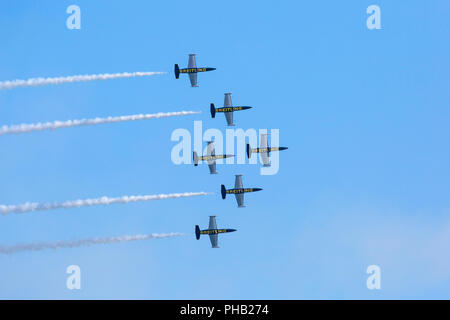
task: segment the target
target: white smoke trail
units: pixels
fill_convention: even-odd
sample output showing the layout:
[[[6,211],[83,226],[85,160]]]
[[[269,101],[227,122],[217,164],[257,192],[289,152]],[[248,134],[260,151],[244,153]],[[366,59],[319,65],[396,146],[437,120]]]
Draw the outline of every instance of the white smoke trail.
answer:
[[[28,87],[50,85],[56,85],[66,83],[81,82],[101,80],[117,79],[122,78],[140,77],[158,75],[166,74],[166,72],[126,72],[122,73],[106,74],[82,75],[78,75],[62,77],[44,78],[32,78],[25,80],[20,79],[9,81],[4,81],[0,82],[0,90],[7,89],[13,89],[19,87]]]
[[[24,124],[7,126],[5,125],[0,128],[0,135],[26,133],[34,131],[52,130],[71,127],[95,125],[109,123],[114,123],[130,121],[165,118],[169,117],[184,116],[202,113],[195,111],[181,111],[179,112],[174,112],[150,114],[141,114],[122,116],[102,118],[85,119],[61,121],[59,121],[31,124]]]
[[[83,246],[88,246],[102,244],[109,244],[113,243],[135,241],[142,240],[155,239],[159,239],[180,236],[185,235],[181,233],[168,233],[166,234],[148,234],[128,236],[107,237],[103,238],[91,238],[69,241],[42,242],[25,244],[19,244],[15,245],[7,246],[0,245],[0,254],[12,254],[24,251],[38,251],[48,249],[73,248]]]
[[[190,192],[188,193],[179,193],[136,196],[126,196],[113,198],[105,197],[90,199],[67,201],[59,203],[32,203],[28,202],[20,205],[0,205],[0,214],[5,215],[11,213],[24,213],[34,211],[42,211],[60,209],[75,208],[87,206],[106,205],[121,203],[123,204],[133,202],[139,202],[155,200],[170,199],[190,197],[208,195],[211,193],[201,192]]]

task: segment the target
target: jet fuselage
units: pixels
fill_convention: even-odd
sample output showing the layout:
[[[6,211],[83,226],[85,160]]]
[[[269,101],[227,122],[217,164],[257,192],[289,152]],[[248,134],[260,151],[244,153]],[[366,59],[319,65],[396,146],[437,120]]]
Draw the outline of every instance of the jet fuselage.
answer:
[[[263,190],[262,188],[233,188],[235,189],[230,189],[226,190],[226,193],[229,194],[239,194],[244,193],[255,192]]]
[[[215,112],[231,112],[245,110],[251,109],[251,107],[249,106],[235,106],[233,107],[224,107],[215,109]]]
[[[235,229],[205,229],[200,231],[200,234],[204,234],[211,235],[223,233],[235,232],[237,230]]]
[[[270,147],[268,148],[257,148],[252,150],[252,152],[258,153],[269,152],[267,153],[274,151],[282,151],[288,149],[288,147]]]
[[[215,68],[203,67],[201,68],[187,68],[179,69],[179,73],[197,73],[202,72],[213,71],[217,69]]]
[[[202,156],[197,159],[205,161],[208,160],[225,159],[225,158],[234,157],[234,155],[217,155],[213,156]]]

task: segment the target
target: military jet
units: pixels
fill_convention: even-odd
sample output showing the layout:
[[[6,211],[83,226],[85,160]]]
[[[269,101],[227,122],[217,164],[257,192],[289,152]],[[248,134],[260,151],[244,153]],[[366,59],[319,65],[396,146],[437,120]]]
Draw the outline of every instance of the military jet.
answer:
[[[223,233],[227,233],[236,231],[236,229],[217,229],[216,220],[215,216],[210,216],[209,219],[209,228],[205,230],[200,230],[199,226],[197,225],[196,224],[195,229],[196,239],[199,240],[201,235],[204,234],[210,235],[209,236],[212,248],[219,248],[218,243],[218,234]]]
[[[198,68],[196,67],[196,63],[195,54],[189,54],[188,67],[189,68],[180,69],[178,65],[179,64],[175,64],[175,76],[178,80],[180,73],[185,73],[189,74],[190,82],[192,87],[198,87],[197,80],[197,73],[202,72],[204,72],[216,70],[216,68],[210,68],[206,67]]]
[[[270,152],[276,151],[280,151],[288,149],[287,147],[269,147],[268,144],[268,137],[267,139],[268,134],[261,134],[260,139],[260,147],[258,148],[251,148],[250,144],[246,144],[246,149],[249,160],[253,152],[254,153],[260,153],[264,167],[269,167],[270,165],[269,156],[270,158]]]
[[[203,156],[198,156],[196,151],[193,152],[193,158],[194,166],[198,166],[198,162],[201,161],[207,161],[209,167],[210,173],[211,174],[217,174],[216,167],[216,159],[223,159],[231,157],[234,157],[234,155],[217,155],[215,154],[214,141],[209,141],[207,147],[207,155]]]
[[[242,175],[236,175],[235,182],[235,188],[233,189],[228,189],[228,191],[222,183],[221,188],[222,199],[226,199],[226,194],[235,194],[236,200],[239,208],[241,208],[245,207],[244,202],[244,193],[255,192],[263,190],[262,188],[243,188],[242,179]]]
[[[247,106],[232,106],[231,95],[231,93],[225,93],[224,103],[224,107],[222,108],[217,108],[216,110],[214,103],[210,103],[210,110],[212,118],[215,118],[215,114],[218,112],[224,112],[228,126],[234,126],[233,121],[233,112],[236,111],[251,109],[253,107]]]

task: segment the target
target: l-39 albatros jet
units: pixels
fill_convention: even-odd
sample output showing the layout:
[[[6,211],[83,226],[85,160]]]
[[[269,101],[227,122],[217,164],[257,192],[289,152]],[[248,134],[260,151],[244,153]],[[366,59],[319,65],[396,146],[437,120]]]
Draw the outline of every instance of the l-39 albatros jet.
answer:
[[[207,161],[209,167],[210,173],[211,174],[217,174],[216,167],[216,159],[223,159],[231,157],[234,157],[234,155],[216,155],[215,152],[214,141],[209,141],[207,147],[207,155],[203,156],[198,156],[196,151],[193,152],[193,158],[194,166],[198,166],[198,162],[201,161]]]
[[[222,183],[221,187],[221,191],[222,199],[226,199],[226,194],[235,194],[236,200],[239,208],[241,208],[245,207],[244,202],[244,193],[247,193],[259,191],[264,190],[261,188],[243,188],[242,179],[242,175],[236,175],[235,182],[235,188],[233,189],[228,189],[228,191]]]
[[[175,76],[178,80],[180,73],[185,73],[189,74],[190,82],[192,87],[198,87],[197,80],[197,73],[202,72],[204,72],[216,70],[216,68],[212,68],[206,67],[198,68],[196,67],[196,63],[195,54],[189,54],[188,67],[189,68],[180,69],[178,65],[179,64],[175,64]]]
[[[215,118],[215,114],[218,112],[224,112],[228,126],[234,126],[233,119],[233,112],[236,111],[251,109],[253,107],[247,106],[232,106],[231,95],[231,93],[225,93],[224,103],[224,107],[222,108],[217,108],[216,110],[214,103],[210,103],[210,109],[212,118]]]
[[[209,228],[205,230],[200,230],[199,226],[197,225],[196,224],[195,229],[196,239],[199,240],[201,235],[205,234],[209,235],[212,248],[219,248],[218,243],[218,234],[225,233],[233,232],[237,230],[235,229],[217,229],[216,220],[215,216],[210,216],[209,223]]]
[[[268,144],[268,134],[261,134],[260,139],[260,147],[258,148],[251,148],[250,144],[246,144],[246,152],[249,160],[253,152],[254,153],[260,153],[262,158],[263,166],[268,167],[270,166],[270,160],[269,162],[270,152],[276,151],[280,151],[288,149],[287,147],[269,147]]]

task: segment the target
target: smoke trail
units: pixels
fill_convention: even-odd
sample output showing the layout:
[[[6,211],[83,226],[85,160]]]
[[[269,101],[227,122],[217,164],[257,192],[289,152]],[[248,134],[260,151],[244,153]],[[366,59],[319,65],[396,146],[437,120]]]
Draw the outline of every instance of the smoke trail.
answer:
[[[32,78],[25,80],[21,80],[19,79],[10,81],[6,81],[0,82],[0,90],[7,89],[12,89],[20,87],[28,87],[50,85],[56,85],[65,83],[82,82],[100,80],[104,80],[124,78],[139,77],[158,75],[166,74],[166,72],[125,72],[123,73],[105,74],[83,75],[79,75],[63,77],[43,78]]]
[[[32,211],[42,211],[60,209],[75,208],[87,206],[104,205],[108,205],[118,203],[142,202],[145,201],[168,199],[191,197],[206,195],[211,194],[204,192],[191,192],[189,193],[178,193],[154,195],[132,196],[126,196],[113,198],[105,197],[90,199],[67,201],[59,203],[32,203],[28,202],[20,205],[0,205],[0,214],[5,215],[11,213],[24,213]]]
[[[142,240],[155,239],[159,239],[180,236],[185,235],[181,233],[168,233],[166,234],[148,234],[128,236],[109,237],[101,238],[90,238],[71,241],[44,242],[38,243],[20,244],[9,246],[4,246],[0,245],[0,254],[12,254],[24,251],[38,251],[48,249],[73,248],[83,246],[88,246],[102,244],[108,244],[113,243],[135,241]]]
[[[0,135],[26,133],[34,131],[52,130],[56,129],[80,126],[96,125],[100,124],[121,122],[143,120],[164,118],[168,117],[183,116],[202,113],[195,111],[182,111],[178,112],[174,112],[150,114],[140,114],[123,116],[102,118],[85,119],[61,121],[31,124],[24,124],[7,126],[5,125],[0,128]]]

